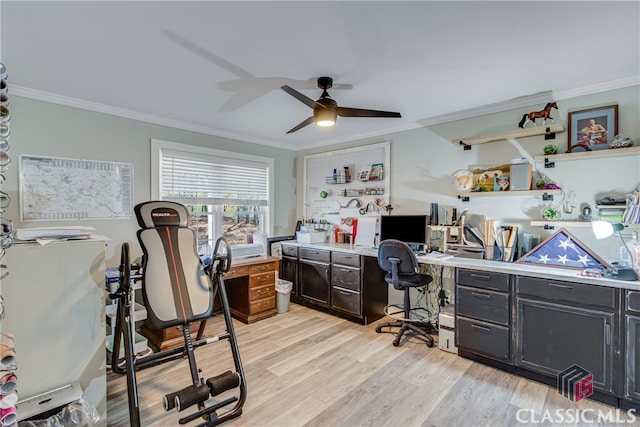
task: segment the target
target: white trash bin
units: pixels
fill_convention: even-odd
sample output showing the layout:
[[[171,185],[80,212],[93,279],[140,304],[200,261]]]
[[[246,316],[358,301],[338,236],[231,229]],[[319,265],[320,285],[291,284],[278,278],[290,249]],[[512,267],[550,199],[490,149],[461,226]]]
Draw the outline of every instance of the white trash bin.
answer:
[[[290,295],[292,290],[293,282],[281,279],[277,279],[275,287],[276,293],[276,302],[277,312],[279,314],[288,312],[289,307]]]

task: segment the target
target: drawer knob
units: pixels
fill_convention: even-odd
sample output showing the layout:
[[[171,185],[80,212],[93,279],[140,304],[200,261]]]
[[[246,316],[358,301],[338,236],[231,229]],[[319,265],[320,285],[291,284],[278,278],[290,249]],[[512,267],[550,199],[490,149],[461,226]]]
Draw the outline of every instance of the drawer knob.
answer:
[[[262,303],[258,304],[258,307],[261,308],[265,308],[269,306],[269,304],[265,302],[266,303]]]

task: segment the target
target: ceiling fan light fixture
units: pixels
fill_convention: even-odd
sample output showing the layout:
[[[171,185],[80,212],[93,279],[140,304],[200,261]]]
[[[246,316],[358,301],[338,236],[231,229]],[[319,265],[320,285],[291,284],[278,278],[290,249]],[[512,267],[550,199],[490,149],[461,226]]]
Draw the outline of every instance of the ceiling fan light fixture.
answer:
[[[315,122],[317,126],[324,127],[329,127],[335,125],[337,115],[335,110],[327,109],[320,109],[315,112]]]

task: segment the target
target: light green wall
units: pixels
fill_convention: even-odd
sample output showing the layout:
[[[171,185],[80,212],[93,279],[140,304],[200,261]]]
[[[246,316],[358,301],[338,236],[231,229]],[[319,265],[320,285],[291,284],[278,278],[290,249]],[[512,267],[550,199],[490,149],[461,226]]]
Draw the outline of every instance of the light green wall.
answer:
[[[296,218],[295,205],[295,152],[261,145],[182,130],[75,108],[13,96],[10,103],[11,116],[11,146],[10,153],[14,162],[5,174],[6,180],[1,189],[8,193],[13,201],[12,205],[3,216],[13,220],[15,228],[73,225],[93,226],[97,229],[96,233],[112,238],[107,247],[107,265],[118,265],[120,249],[123,242],[130,242],[133,259],[141,254],[136,238],[137,224],[135,219],[68,221],[32,221],[21,223],[19,219],[18,170],[18,155],[25,154],[77,158],[90,160],[124,162],[134,164],[134,200],[136,204],[151,199],[150,170],[150,139],[157,139],[273,158],[275,166],[274,222],[273,236],[286,235],[293,233]]]

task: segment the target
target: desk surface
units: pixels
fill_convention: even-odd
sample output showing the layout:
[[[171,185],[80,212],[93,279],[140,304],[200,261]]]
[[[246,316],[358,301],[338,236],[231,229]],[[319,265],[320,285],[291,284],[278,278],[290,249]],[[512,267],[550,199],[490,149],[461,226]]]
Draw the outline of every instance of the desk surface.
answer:
[[[606,278],[599,278],[580,276],[578,270],[516,263],[459,257],[437,258],[430,254],[417,257],[419,263],[444,266],[456,268],[464,268],[513,274],[525,275],[554,280],[561,280],[633,290],[640,290],[640,281],[624,281]],[[305,247],[342,251],[361,254],[367,256],[377,256],[377,248],[364,247],[347,244],[329,244],[323,243],[311,244],[288,241],[285,243]]]

